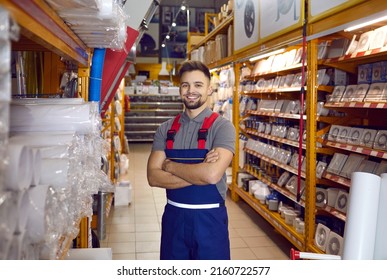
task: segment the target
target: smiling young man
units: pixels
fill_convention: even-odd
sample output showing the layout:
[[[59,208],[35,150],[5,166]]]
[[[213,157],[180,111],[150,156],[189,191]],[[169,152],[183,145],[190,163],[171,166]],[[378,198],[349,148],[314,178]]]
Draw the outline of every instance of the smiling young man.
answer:
[[[166,189],[167,203],[163,214],[160,255],[160,259],[165,260],[178,259],[185,260],[194,259],[198,260],[209,259],[230,259],[230,249],[228,231],[228,218],[225,203],[227,188],[225,171],[230,164],[234,155],[236,138],[235,129],[231,122],[209,109],[207,102],[208,96],[212,94],[212,89],[210,83],[210,72],[206,65],[198,61],[187,61],[182,64],[179,71],[180,81],[180,95],[185,107],[184,112],[160,125],[155,135],[152,150],[148,160],[147,175],[149,185]]]

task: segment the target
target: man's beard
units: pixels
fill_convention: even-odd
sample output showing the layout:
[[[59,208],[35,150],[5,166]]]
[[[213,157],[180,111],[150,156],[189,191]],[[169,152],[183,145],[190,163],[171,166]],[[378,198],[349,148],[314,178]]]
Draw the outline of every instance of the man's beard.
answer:
[[[189,109],[196,109],[200,108],[203,104],[205,104],[206,101],[201,98],[198,98],[200,99],[194,102],[188,102],[190,101],[186,99],[184,98],[183,97],[183,102],[186,108]]]

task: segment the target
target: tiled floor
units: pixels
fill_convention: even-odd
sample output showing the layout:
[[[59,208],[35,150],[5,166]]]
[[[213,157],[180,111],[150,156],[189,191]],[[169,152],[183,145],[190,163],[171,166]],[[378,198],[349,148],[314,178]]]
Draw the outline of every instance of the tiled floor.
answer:
[[[146,178],[146,162],[152,145],[148,143],[130,143],[129,148],[129,173],[127,174],[132,186],[132,200],[130,205],[112,207],[106,226],[106,238],[100,241],[102,247],[111,247],[113,252],[113,259],[120,260],[124,259],[137,260],[159,260],[160,234],[160,222],[166,199],[165,190],[149,187]],[[237,202],[232,201],[228,195],[226,202],[229,215],[229,227],[231,246],[231,259],[236,260],[260,259],[273,260],[289,259],[289,252],[292,245],[276,231],[248,205],[241,200]]]

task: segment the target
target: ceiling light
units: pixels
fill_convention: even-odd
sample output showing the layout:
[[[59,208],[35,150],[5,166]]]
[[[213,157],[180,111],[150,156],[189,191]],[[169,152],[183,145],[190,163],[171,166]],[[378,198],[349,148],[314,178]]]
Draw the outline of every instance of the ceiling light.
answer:
[[[286,50],[283,48],[281,49],[280,49],[270,52],[266,53],[250,58],[249,61],[252,62],[266,57],[270,57],[268,56],[279,54],[284,52]]]
[[[344,31],[349,32],[354,30],[359,29],[363,27],[371,25],[375,23],[381,22],[382,21],[387,20],[387,15],[386,15],[366,22],[352,26],[344,30]]]
[[[187,9],[187,5],[186,5],[185,1],[183,1],[180,8],[183,12],[184,11]]]

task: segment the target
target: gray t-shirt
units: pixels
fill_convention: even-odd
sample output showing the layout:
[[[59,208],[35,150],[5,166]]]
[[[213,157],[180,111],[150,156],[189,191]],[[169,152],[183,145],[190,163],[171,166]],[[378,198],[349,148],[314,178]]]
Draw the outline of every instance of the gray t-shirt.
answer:
[[[196,149],[198,146],[197,136],[200,129],[205,118],[210,116],[213,112],[208,107],[193,119],[190,119],[187,114],[183,113],[180,119],[181,126],[175,137],[173,149]],[[206,143],[206,149],[210,150],[218,147],[225,148],[235,154],[236,131],[232,123],[228,120],[221,116],[219,116],[214,122],[208,131]],[[164,151],[166,147],[167,132],[171,128],[174,118],[172,118],[159,126],[155,134],[152,149],[154,151]],[[220,181],[216,184],[219,192],[225,200],[227,190],[226,175],[225,173]]]

